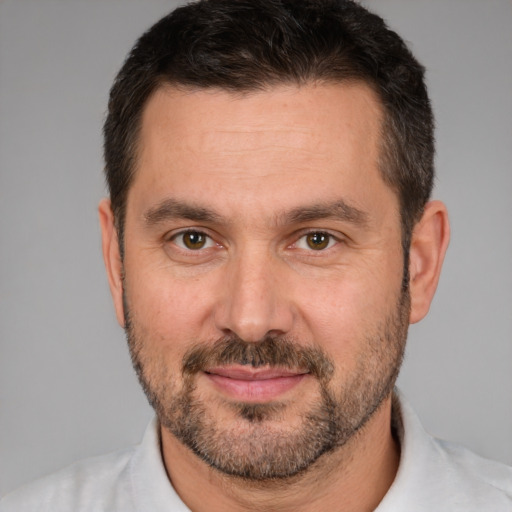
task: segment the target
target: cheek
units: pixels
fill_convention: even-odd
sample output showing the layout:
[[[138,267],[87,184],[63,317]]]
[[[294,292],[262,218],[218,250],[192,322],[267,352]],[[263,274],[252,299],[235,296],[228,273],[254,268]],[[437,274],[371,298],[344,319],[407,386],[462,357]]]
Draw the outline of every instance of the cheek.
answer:
[[[331,275],[328,279],[317,281],[312,285],[305,282],[296,290],[296,294],[300,316],[311,334],[314,342],[319,345],[332,357],[348,365],[356,360],[356,355],[370,337],[378,336],[383,328],[387,319],[396,311],[401,289],[402,269],[398,270],[397,262],[391,262],[388,266],[382,265],[370,265],[341,272],[337,275]]]
[[[187,350],[188,346],[204,338],[208,334],[204,332],[205,320],[210,314],[211,308],[211,301],[204,291],[209,289],[209,284],[202,279],[177,279],[166,269],[154,269],[142,272],[132,271],[127,264],[126,273],[125,288],[129,309],[135,323],[146,333],[144,343],[157,345],[156,350],[180,354]]]

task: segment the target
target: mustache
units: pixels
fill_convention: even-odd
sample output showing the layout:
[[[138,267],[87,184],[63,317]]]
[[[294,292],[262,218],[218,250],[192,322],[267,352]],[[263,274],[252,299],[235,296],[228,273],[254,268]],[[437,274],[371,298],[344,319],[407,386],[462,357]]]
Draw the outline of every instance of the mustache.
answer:
[[[234,364],[251,366],[255,368],[263,366],[277,367],[303,371],[311,374],[321,380],[329,380],[334,370],[334,365],[329,357],[319,348],[301,346],[288,338],[280,336],[268,336],[257,342],[247,342],[236,336],[222,337],[210,345],[201,344],[193,347],[183,356],[183,374],[189,376],[213,367]]]

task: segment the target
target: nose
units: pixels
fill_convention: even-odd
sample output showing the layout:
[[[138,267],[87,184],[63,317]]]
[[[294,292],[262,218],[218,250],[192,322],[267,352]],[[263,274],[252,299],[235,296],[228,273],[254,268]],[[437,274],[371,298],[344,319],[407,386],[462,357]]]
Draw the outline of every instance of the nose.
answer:
[[[284,264],[264,251],[247,250],[226,265],[222,287],[221,297],[215,310],[215,317],[216,327],[225,334],[235,334],[246,342],[259,342],[269,335],[281,335],[291,332],[294,318],[292,303],[287,297],[287,293]]]

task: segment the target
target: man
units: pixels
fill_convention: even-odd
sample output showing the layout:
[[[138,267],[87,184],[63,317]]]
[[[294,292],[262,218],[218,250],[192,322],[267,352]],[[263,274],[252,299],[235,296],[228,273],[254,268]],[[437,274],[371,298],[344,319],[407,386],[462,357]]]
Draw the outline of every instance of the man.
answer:
[[[156,415],[139,448],[78,464],[7,497],[1,510],[380,510],[510,510],[512,506],[512,470],[428,437],[394,387],[402,359],[408,326],[426,315],[436,287],[450,232],[444,204],[429,200],[433,177],[433,119],[421,68],[396,34],[358,5],[344,1],[237,1],[209,0],[178,9],[151,28],[136,44],[113,85],[105,128],[105,159],[110,198],[99,205],[104,257],[119,323],[125,328],[134,367]]]

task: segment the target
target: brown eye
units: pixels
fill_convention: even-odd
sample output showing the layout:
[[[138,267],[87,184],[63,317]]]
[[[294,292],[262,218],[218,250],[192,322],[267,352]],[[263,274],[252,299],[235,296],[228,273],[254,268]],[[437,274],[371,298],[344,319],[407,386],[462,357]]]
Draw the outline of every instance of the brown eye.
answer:
[[[210,237],[201,232],[197,231],[188,231],[179,234],[174,237],[174,242],[180,247],[184,249],[193,250],[198,250],[206,248],[212,246],[213,242]]]
[[[316,250],[322,250],[328,247],[332,238],[329,234],[321,232],[314,232],[306,235],[306,242],[309,248]]]
[[[202,233],[194,232],[188,232],[183,235],[183,241],[187,248],[192,249],[201,249],[205,244],[206,238]]]

